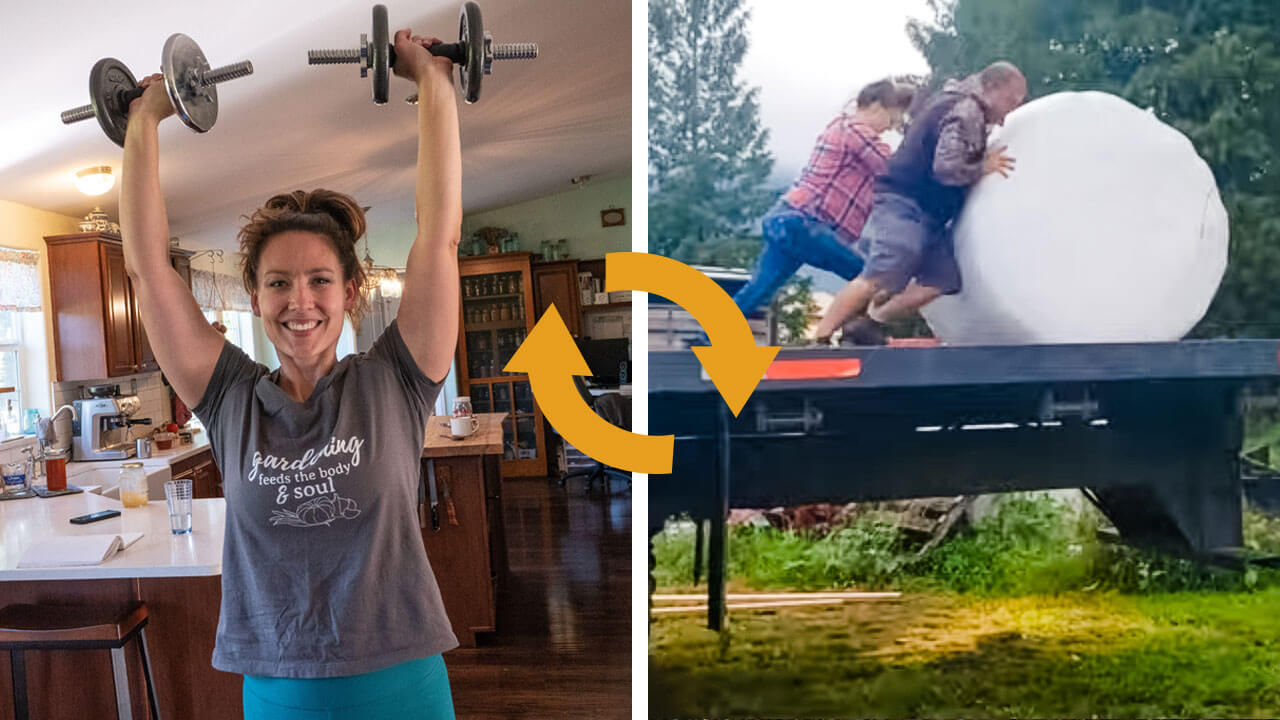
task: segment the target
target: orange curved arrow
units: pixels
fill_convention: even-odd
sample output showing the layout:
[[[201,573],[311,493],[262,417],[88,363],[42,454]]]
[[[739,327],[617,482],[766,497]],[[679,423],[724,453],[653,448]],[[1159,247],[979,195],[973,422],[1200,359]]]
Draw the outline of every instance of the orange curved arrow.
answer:
[[[613,467],[628,471],[655,474],[671,473],[674,444],[674,435],[652,436],[633,433],[613,425],[597,415],[583,400],[570,377],[574,375],[590,375],[590,370],[568,331],[554,303],[547,310],[503,369],[508,372],[523,373],[529,375],[531,388],[544,415],[560,434],[576,448],[591,457]]]
[[[758,346],[744,316],[728,294],[708,276],[681,262],[659,255],[631,252],[616,252],[606,254],[606,290],[628,290],[652,292],[679,303],[701,324],[711,342],[711,346],[695,346],[691,348],[733,414],[738,415],[780,350],[775,346]]]

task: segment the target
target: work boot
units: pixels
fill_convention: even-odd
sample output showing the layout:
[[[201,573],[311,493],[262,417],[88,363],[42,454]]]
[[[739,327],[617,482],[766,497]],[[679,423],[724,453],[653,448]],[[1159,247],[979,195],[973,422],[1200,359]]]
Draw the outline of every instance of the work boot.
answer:
[[[886,326],[864,315],[860,315],[842,327],[843,332],[840,340],[840,346],[875,346],[888,344],[888,332]]]

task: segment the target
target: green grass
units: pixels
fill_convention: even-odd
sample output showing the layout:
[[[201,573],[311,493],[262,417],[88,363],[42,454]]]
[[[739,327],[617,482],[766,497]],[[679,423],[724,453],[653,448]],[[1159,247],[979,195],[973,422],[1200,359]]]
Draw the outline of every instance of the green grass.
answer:
[[[921,557],[898,534],[884,515],[870,515],[822,539],[761,528],[731,528],[729,573],[735,589],[897,589],[905,592],[901,601],[732,613],[725,634],[707,632],[699,615],[659,615],[652,620],[650,638],[650,706],[652,716],[759,717],[942,717],[973,716],[1280,717],[1280,574],[1259,568],[1231,571],[1097,541],[1092,507],[1078,513],[1043,496],[1014,496],[989,517]],[[674,523],[654,541],[655,579],[664,590],[692,591],[692,525]],[[1245,517],[1246,546],[1280,555],[1280,520],[1249,509]]]
[[[1276,717],[1280,710],[1280,591],[1276,588],[1254,593],[1174,593],[1135,597],[1112,592],[1002,598],[921,594],[893,606],[881,603],[734,615],[728,644],[688,617],[660,616],[651,627],[650,708],[651,716],[771,717],[1152,717]]]
[[[1206,567],[1192,561],[1097,540],[1098,513],[1089,506],[1078,512],[1043,494],[1014,494],[1001,503],[997,511],[922,557],[895,530],[888,515],[872,513],[822,538],[767,528],[734,525],[730,532],[728,576],[745,587],[760,589],[790,588],[804,590],[847,588],[961,592],[989,595],[1014,595],[1108,589],[1135,592],[1206,590],[1246,590],[1278,583],[1280,572],[1251,569],[1242,573]],[[690,589],[693,565],[694,527],[689,523],[676,523],[654,538],[655,580],[659,588]],[[1249,508],[1245,515],[1245,543],[1251,549],[1280,554],[1280,519]]]

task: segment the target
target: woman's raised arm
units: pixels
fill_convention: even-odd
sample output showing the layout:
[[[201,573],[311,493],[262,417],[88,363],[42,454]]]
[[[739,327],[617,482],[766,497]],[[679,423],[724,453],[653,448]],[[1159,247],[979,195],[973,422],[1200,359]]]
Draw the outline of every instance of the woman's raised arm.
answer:
[[[457,107],[451,78],[452,64],[448,59],[431,56],[425,48],[439,40],[409,35],[410,31],[402,30],[395,34],[396,74],[416,81],[419,92],[418,119],[419,127],[416,190],[417,234],[409,253],[405,285],[397,317],[397,323],[403,339],[421,370],[432,380],[442,381],[450,369],[457,340],[460,296],[457,250],[461,229],[461,158]]]
[[[205,319],[190,290],[170,263],[168,249],[169,226],[159,179],[158,123],[173,112],[160,75],[154,75],[142,80],[146,92],[130,106],[121,177],[120,212],[125,264],[138,302],[138,311],[157,361],[171,384],[185,403],[193,407],[200,402],[215,367],[224,339]]]

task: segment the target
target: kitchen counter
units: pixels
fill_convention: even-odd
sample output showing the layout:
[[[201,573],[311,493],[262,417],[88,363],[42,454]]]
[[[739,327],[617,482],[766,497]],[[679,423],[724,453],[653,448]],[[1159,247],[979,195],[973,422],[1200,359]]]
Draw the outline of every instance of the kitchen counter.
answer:
[[[473,434],[462,439],[454,439],[450,432],[450,416],[433,416],[429,419],[423,453],[423,457],[444,457],[493,454],[501,455],[503,451],[503,435],[502,420],[507,417],[507,413],[478,413],[474,416],[479,422],[479,427]]]
[[[423,540],[440,588],[445,608],[460,644],[465,647],[476,646],[476,633],[496,631],[497,578],[506,565],[505,544],[502,515],[500,458],[503,452],[503,413],[482,413],[475,416],[479,423],[477,431],[459,441],[451,438],[448,416],[434,416],[430,418],[422,455],[422,477],[420,519]],[[433,512],[431,505],[432,485],[437,503]]]
[[[176,536],[171,534],[166,502],[152,501],[142,508],[124,508],[119,501],[87,492],[50,498],[31,498],[0,502],[0,581],[31,580],[79,580],[120,578],[218,576],[221,571],[225,502],[221,499],[198,499],[193,501],[193,533]],[[100,565],[50,568],[17,568],[19,560],[26,549],[46,537],[64,535],[118,534],[127,532],[143,532],[142,539]],[[70,524],[71,517],[108,509],[121,510],[121,516],[84,525]]]
[[[219,498],[193,501],[193,533],[187,536],[171,536],[165,502],[153,501],[145,508],[123,509],[121,517],[82,526],[70,525],[69,517],[103,509],[122,509],[119,501],[87,493],[50,498],[33,498],[0,502],[0,582],[2,603],[101,603],[146,602],[150,616],[146,637],[162,715],[190,720],[220,720],[241,715],[241,676],[214,670],[210,665],[219,614],[225,502]],[[498,461],[502,451],[502,414],[479,415],[480,430],[464,440],[450,440],[445,416],[431,419],[423,452],[424,471],[430,463],[441,493],[440,529],[432,528],[429,511],[423,513],[423,542],[441,585],[446,609],[462,644],[474,644],[474,633],[495,630],[496,576],[505,563]],[[97,717],[115,704],[108,654],[53,652],[26,666],[32,717],[61,720]],[[138,543],[99,566],[18,570],[17,561],[28,546],[52,534],[93,534],[143,531]],[[199,433],[195,445],[157,452],[143,463],[161,472],[207,448],[207,434]],[[127,650],[134,717],[147,717],[146,694],[135,650]],[[103,474],[107,482],[122,460],[73,463],[68,467],[69,483]],[[0,706],[11,693],[8,653],[0,653]]]
[[[174,446],[167,450],[159,450],[153,443],[152,456],[148,458],[142,458],[132,457],[125,459],[98,460],[94,461],[74,460],[67,463],[67,472],[69,477],[91,470],[101,468],[118,468],[121,463],[128,462],[141,462],[146,466],[153,466],[170,465],[193,456],[209,448],[208,433],[202,430],[195,434],[191,445],[179,445],[176,440]]]
[[[144,507],[126,509],[116,500],[89,493],[0,501],[0,603],[119,605],[141,601],[147,604],[149,619],[146,635],[161,716],[191,720],[221,720],[241,715],[241,676],[215,670],[210,663],[219,615],[225,500],[199,499],[193,501],[193,532],[175,537],[170,533],[166,502],[154,500]],[[78,720],[99,716],[116,705],[108,652],[30,652],[26,668],[31,716],[51,720]],[[52,535],[98,534],[142,531],[143,538],[98,566],[17,569],[18,560],[28,547]],[[133,717],[149,717],[137,650],[126,646]],[[121,516],[85,525],[71,525],[68,518],[105,509],[121,509]],[[0,703],[12,693],[8,653],[0,653]]]

